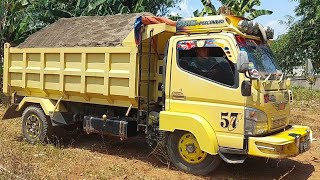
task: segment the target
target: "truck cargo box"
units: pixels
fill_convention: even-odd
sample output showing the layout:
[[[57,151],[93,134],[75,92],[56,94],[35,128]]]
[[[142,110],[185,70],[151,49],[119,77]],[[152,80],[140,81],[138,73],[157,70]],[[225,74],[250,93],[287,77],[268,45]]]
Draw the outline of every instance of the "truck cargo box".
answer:
[[[139,56],[138,47],[135,42],[133,26],[131,31],[127,33],[122,42],[116,46],[100,47],[83,47],[79,46],[73,47],[38,47],[33,43],[32,48],[28,48],[28,44],[24,43],[17,47],[10,47],[10,44],[5,44],[4,73],[4,93],[8,95],[15,93],[20,96],[27,96],[48,98],[57,100],[61,98],[65,101],[69,101],[107,105],[118,106],[128,106],[132,103],[135,108],[138,104],[137,100],[139,83],[139,78],[141,78],[141,96],[147,97],[147,75],[150,32],[153,28],[153,37],[151,62],[152,66],[151,73],[151,88],[152,100],[157,101],[161,96],[158,87],[162,81],[161,70],[163,54],[166,41],[175,33],[175,28],[164,23],[147,25],[142,34],[142,63],[141,65],[142,77],[139,77]],[[45,29],[36,35],[45,34]],[[50,30],[53,31],[52,26],[49,26]],[[94,17],[89,17],[91,22]],[[69,28],[72,28],[72,23]]]

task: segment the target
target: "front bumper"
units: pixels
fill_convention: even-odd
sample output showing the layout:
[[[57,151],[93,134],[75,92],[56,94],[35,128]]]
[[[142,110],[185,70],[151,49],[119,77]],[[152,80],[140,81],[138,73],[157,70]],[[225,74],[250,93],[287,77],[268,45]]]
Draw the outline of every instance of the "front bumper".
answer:
[[[310,128],[306,126],[293,126],[288,129],[282,132],[273,135],[261,137],[249,137],[248,144],[249,152],[248,150],[248,155],[268,158],[283,158],[295,156],[304,152],[310,149],[312,140],[312,132]]]

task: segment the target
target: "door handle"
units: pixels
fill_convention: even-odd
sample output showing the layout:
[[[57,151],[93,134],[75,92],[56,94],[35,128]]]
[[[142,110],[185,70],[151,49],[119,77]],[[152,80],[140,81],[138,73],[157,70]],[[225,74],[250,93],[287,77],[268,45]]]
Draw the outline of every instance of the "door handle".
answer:
[[[178,91],[174,91],[171,93],[172,99],[177,100],[186,100],[186,96],[182,93],[184,92]]]

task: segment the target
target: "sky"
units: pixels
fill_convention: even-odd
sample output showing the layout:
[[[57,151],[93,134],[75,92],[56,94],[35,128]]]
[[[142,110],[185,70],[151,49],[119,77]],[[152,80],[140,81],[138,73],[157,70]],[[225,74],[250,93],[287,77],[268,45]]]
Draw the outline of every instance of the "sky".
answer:
[[[285,16],[287,15],[294,16],[294,11],[295,7],[299,4],[297,2],[293,2],[290,0],[261,0],[261,6],[257,7],[257,9],[263,9],[272,10],[274,14],[270,15],[260,16],[254,20],[260,23],[264,26],[268,26],[272,27],[275,31],[275,37],[276,37],[281,34],[283,34],[287,32],[287,27],[284,25],[280,24],[279,20],[285,20]],[[173,14],[177,14],[178,13],[184,17],[192,17],[195,10],[199,9],[199,11],[201,11],[203,7],[203,6],[200,0],[181,0],[181,1],[178,5],[178,7],[171,10],[172,15]],[[217,9],[219,8],[221,4],[216,0],[211,0]]]

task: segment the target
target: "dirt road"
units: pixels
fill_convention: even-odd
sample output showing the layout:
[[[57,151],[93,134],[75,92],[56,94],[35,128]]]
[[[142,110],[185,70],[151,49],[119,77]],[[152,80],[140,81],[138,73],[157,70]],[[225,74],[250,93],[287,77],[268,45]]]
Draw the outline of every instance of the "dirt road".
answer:
[[[113,139],[107,139],[100,136],[83,136],[62,140],[65,142],[58,142],[60,148],[50,145],[32,145],[28,144],[22,139],[20,129],[21,123],[19,119],[0,121],[0,179],[16,179],[20,178],[31,179],[179,179],[285,179],[320,179],[320,120],[320,112],[309,112],[299,109],[294,109],[292,113],[292,118],[295,123],[307,125],[313,127],[315,139],[319,140],[314,142],[311,150],[294,158],[287,159],[280,161],[275,160],[258,158],[248,158],[244,164],[234,165],[223,163],[218,170],[206,177],[195,176],[183,173],[176,170],[172,167],[169,168],[152,157],[148,157],[151,151],[143,141],[138,139],[123,142]]]

